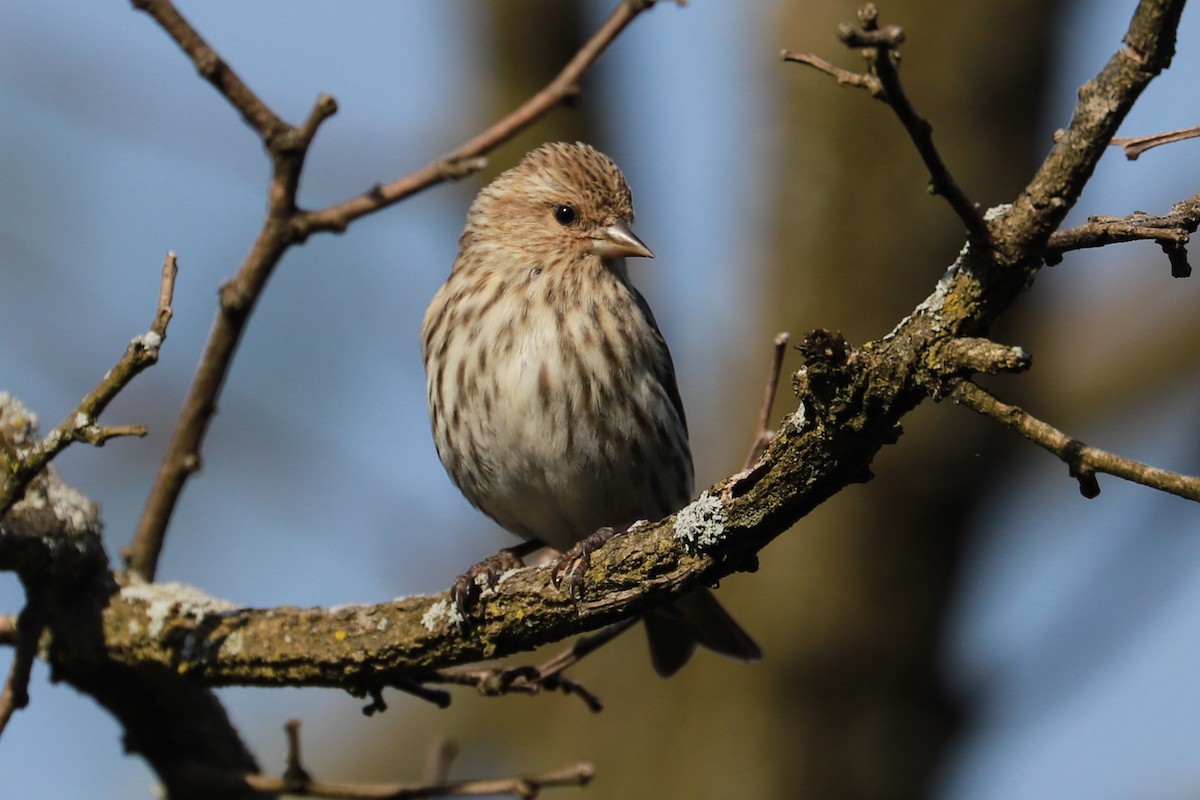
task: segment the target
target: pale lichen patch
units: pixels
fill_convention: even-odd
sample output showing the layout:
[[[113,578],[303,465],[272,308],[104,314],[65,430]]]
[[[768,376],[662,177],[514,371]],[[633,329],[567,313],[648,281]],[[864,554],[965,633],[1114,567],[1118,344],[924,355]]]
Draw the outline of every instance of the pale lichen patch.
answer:
[[[440,599],[432,604],[422,617],[421,622],[427,631],[433,633],[440,627],[451,625],[457,626],[463,624],[465,620],[458,610],[455,604],[444,599]]]
[[[725,538],[728,518],[723,504],[720,498],[705,491],[698,499],[678,512],[674,525],[674,538],[682,542],[691,550],[704,550],[717,544]]]
[[[149,636],[156,639],[163,633],[168,623],[173,617],[186,621],[198,623],[205,621],[210,615],[217,615],[240,609],[238,605],[209,595],[193,587],[181,583],[171,582],[167,583],[134,583],[121,588],[121,595],[127,602],[144,604]]]

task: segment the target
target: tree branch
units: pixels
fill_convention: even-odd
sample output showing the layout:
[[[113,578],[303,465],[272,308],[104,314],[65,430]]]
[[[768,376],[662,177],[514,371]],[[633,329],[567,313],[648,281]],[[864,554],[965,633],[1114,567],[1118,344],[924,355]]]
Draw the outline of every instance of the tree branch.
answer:
[[[1141,240],[1155,240],[1169,256],[1173,277],[1190,277],[1191,270],[1185,245],[1200,223],[1200,193],[1173,205],[1169,213],[1163,216],[1153,216],[1140,211],[1123,218],[1107,217],[1091,217],[1086,224],[1052,234],[1048,241],[1045,256],[1047,264],[1058,264],[1062,259],[1062,253],[1074,250],[1106,246],[1110,244]]]
[[[414,172],[383,185],[377,186],[355,197],[325,209],[306,213],[301,223],[307,232],[324,231],[342,232],[355,219],[391,205],[420,191],[449,179],[458,179],[485,166],[487,161],[481,157],[534,123],[565,101],[578,95],[578,80],[614,40],[640,13],[654,5],[653,0],[623,0],[590,38],[550,82],[516,109],[454,150]]]
[[[1200,477],[1187,476],[1155,467],[1088,446],[1029,414],[1019,407],[1002,402],[972,382],[964,381],[953,390],[952,397],[956,402],[997,421],[1057,456],[1069,467],[1071,476],[1079,479],[1081,492],[1085,497],[1094,498],[1101,492],[1094,473],[1104,473],[1194,501],[1200,501]]]
[[[37,655],[38,642],[45,625],[44,615],[35,603],[29,602],[20,615],[14,631],[16,647],[9,675],[0,694],[0,737],[3,733],[14,712],[27,706],[29,701],[28,688],[33,663]]]
[[[177,266],[175,253],[168,253],[162,269],[159,298],[154,319],[148,332],[134,338],[119,361],[47,437],[35,444],[28,440],[28,434],[36,424],[36,416],[30,415],[22,420],[10,417],[4,426],[9,432],[9,437],[0,437],[10,446],[0,448],[0,464],[6,480],[0,486],[0,517],[21,498],[27,486],[61,451],[74,442],[84,442],[100,446],[113,436],[146,435],[144,426],[100,427],[96,421],[110,403],[137,375],[156,362],[172,315],[171,305]],[[0,405],[10,410],[14,407],[6,393],[0,393]],[[19,426],[25,430],[25,436],[20,436],[12,426]],[[20,439],[25,444],[13,444]]]
[[[169,0],[132,0],[133,7],[150,15],[191,59],[199,74],[230,102],[250,127],[255,130],[265,143],[291,133],[291,126],[273,112],[241,79],[236,73],[184,18]]]
[[[1200,137],[1200,126],[1135,137],[1115,137],[1109,144],[1122,147],[1128,160],[1135,160],[1144,152],[1155,147],[1187,140],[1193,138]]]
[[[879,28],[877,7],[872,3],[867,3],[858,12],[858,27],[845,23],[838,27],[838,36],[848,47],[861,48],[870,70],[869,74],[861,75],[837,68],[816,56],[785,50],[780,54],[783,60],[806,64],[834,77],[839,84],[865,88],[872,96],[891,107],[907,131],[930,174],[929,193],[943,196],[964,224],[971,239],[981,245],[987,243],[989,232],[977,204],[969,199],[954,179],[933,142],[931,124],[916,112],[905,92],[897,68],[899,56],[896,49],[904,40],[903,28],[895,25]]]
[[[637,623],[637,617],[630,617],[600,630],[592,635],[580,637],[569,647],[540,666],[494,666],[454,667],[436,670],[434,680],[446,683],[475,686],[482,695],[493,696],[510,693],[535,694],[544,689],[579,696],[592,712],[600,712],[603,706],[599,699],[580,684],[562,675],[566,670]]]

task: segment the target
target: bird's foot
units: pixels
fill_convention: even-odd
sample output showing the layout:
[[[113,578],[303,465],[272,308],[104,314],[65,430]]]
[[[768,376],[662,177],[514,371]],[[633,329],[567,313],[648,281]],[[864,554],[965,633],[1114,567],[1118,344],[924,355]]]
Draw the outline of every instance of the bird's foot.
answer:
[[[483,587],[477,579],[483,575],[487,589],[494,588],[500,576],[504,573],[524,566],[523,556],[541,547],[541,543],[535,540],[525,542],[510,548],[505,548],[474,565],[456,579],[450,590],[450,598],[461,615],[466,618],[481,596]]]
[[[563,553],[553,568],[551,577],[555,587],[560,587],[565,583],[569,596],[576,601],[580,600],[583,592],[585,575],[590,566],[590,554],[601,547],[617,533],[612,527],[604,527],[579,541],[569,550]]]

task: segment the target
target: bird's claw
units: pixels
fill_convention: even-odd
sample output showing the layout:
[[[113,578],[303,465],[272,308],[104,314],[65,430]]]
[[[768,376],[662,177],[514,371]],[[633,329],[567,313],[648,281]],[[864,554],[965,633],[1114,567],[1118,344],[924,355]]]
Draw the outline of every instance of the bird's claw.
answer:
[[[521,556],[516,552],[517,548],[506,548],[472,566],[455,580],[450,590],[450,597],[461,616],[466,618],[482,594],[482,587],[477,579],[482,575],[487,589],[495,588],[500,575],[510,570],[524,566]]]
[[[582,598],[586,572],[590,568],[591,554],[602,546],[616,534],[613,528],[606,527],[600,529],[576,543],[572,548],[561,555],[551,572],[551,579],[555,586],[561,588],[565,582],[568,595],[572,600],[577,602]]]

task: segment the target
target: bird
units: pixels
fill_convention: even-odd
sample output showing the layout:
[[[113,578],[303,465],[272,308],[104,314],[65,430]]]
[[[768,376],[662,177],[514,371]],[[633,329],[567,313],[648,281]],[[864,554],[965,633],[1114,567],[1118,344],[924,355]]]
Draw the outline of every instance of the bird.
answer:
[[[660,520],[692,500],[694,473],[685,415],[670,352],[648,304],[629,279],[626,258],[655,256],[633,232],[632,192],[616,163],[589,144],[556,142],[540,145],[482,189],[471,204],[452,270],[424,314],[420,341],[426,374],[430,421],[437,452],[449,476],[469,502],[508,531],[586,564],[591,549],[638,520]],[[671,604],[644,614],[653,667],[666,677],[683,667],[699,645],[742,660],[761,659],[761,650],[703,586]],[[495,561],[484,560],[455,583],[460,602],[480,571],[494,573]],[[500,563],[511,564],[508,551],[500,551]]]

